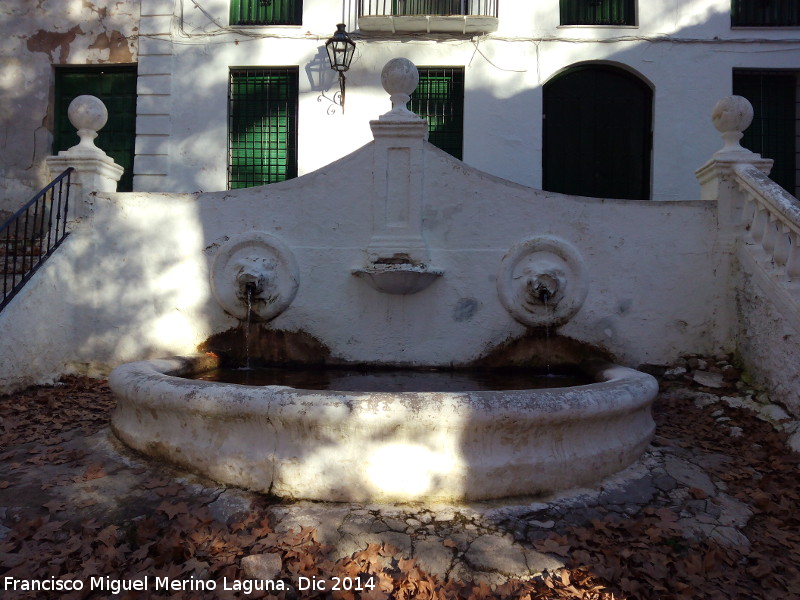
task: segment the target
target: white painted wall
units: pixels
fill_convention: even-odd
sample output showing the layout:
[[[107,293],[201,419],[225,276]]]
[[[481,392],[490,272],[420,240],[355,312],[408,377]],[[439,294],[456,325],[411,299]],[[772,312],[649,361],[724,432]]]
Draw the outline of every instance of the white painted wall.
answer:
[[[73,372],[104,373],[117,364],[144,356],[157,356],[193,351],[207,333],[199,316],[196,323],[187,321],[185,315],[191,313],[194,318],[205,301],[206,266],[199,234],[195,197],[185,196],[116,194],[112,197],[91,196],[86,204],[84,218],[72,224],[72,231],[62,245],[0,313],[0,390],[9,390],[56,379],[60,374]]]
[[[177,20],[182,30],[172,29],[172,56],[158,58],[157,72],[171,73],[171,103],[159,111],[169,115],[169,150],[160,156],[158,169],[169,172],[162,177],[144,175],[151,159],[137,162],[138,189],[179,191],[218,190],[226,186],[227,75],[229,67],[300,65],[299,171],[306,174],[370,141],[364,116],[384,112],[387,103],[379,82],[380,69],[390,59],[401,55],[422,66],[464,66],[466,78],[464,159],[469,165],[525,185],[541,187],[542,131],[542,86],[554,75],[572,65],[589,61],[620,65],[637,73],[654,88],[654,137],[652,197],[657,200],[681,200],[698,197],[692,172],[717,148],[716,136],[706,117],[718,99],[730,93],[732,68],[795,68],[796,30],[730,29],[728,0],[674,0],[664,3],[640,3],[638,27],[562,27],[558,25],[558,0],[502,3],[497,33],[469,38],[358,34],[353,3],[334,4],[321,0],[306,0],[302,27],[228,28],[227,0],[201,0],[203,11],[185,5]],[[336,79],[320,52],[339,20],[344,20],[358,42],[356,56],[348,76],[347,112],[329,115],[330,98],[337,89]],[[143,5],[164,4],[163,0],[143,0]]]
[[[770,393],[772,401],[783,403],[795,415],[800,414],[800,370],[797,359],[800,348],[800,307],[752,260],[738,263],[736,292],[737,311],[740,317],[737,330],[737,347],[743,362],[758,384]]]
[[[64,4],[56,0],[35,3],[13,0],[0,5],[0,95],[4,107],[0,127],[5,151],[0,157],[0,210],[18,207],[45,183],[44,159],[52,143],[52,65],[138,62],[139,72],[135,189],[146,191],[212,191],[226,188],[227,77],[229,66],[297,65],[300,69],[299,171],[306,174],[370,141],[365,118],[385,111],[387,103],[379,82],[380,68],[391,58],[404,55],[419,65],[465,66],[466,76],[464,161],[477,168],[528,186],[541,186],[542,86],[555,74],[573,64],[594,60],[620,65],[639,73],[655,91],[652,196],[654,200],[681,200],[697,197],[692,172],[716,148],[715,135],[705,118],[717,99],[730,93],[732,68],[796,68],[797,29],[730,29],[728,0],[675,0],[639,3],[637,27],[559,27],[558,0],[502,3],[497,32],[481,36],[465,37],[358,34],[356,1],[305,0],[301,27],[229,27],[228,0],[112,2],[97,0]],[[338,84],[320,51],[341,20],[358,40],[355,62],[348,76],[347,115],[327,113]]]
[[[715,204],[703,201],[659,202],[588,199],[541,192],[482,173],[425,143],[422,196],[422,230],[430,255],[430,266],[445,273],[426,290],[407,296],[379,293],[351,272],[366,265],[368,247],[373,231],[373,143],[337,162],[297,180],[244,190],[197,194],[119,193],[92,195],[84,217],[53,261],[46,264],[29,287],[0,313],[3,342],[0,346],[0,388],[7,389],[48,378],[71,368],[103,369],[134,359],[194,351],[205,338],[238,325],[212,298],[208,273],[217,250],[232,235],[257,229],[278,237],[294,254],[299,268],[299,290],[292,304],[269,325],[276,329],[307,332],[329,347],[334,357],[349,361],[433,365],[464,363],[486,354],[492,347],[526,333],[499,302],[496,279],[504,254],[516,243],[547,233],[575,245],[587,266],[588,295],[582,308],[560,331],[565,335],[607,348],[624,364],[666,363],[684,352],[713,352],[732,349],[725,253],[717,253]],[[32,325],[52,321],[58,334]]]

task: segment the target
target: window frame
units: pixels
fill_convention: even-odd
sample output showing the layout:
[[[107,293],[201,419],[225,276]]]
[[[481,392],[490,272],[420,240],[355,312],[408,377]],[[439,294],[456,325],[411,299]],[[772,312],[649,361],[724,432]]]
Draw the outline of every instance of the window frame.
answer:
[[[735,68],[732,72],[732,92],[747,98],[754,107],[754,115],[753,122],[745,131],[740,143],[746,148],[774,161],[770,177],[791,194],[795,196],[800,193],[798,171],[800,164],[800,145],[797,132],[800,125],[800,116],[798,108],[800,81],[800,69],[763,69]]]
[[[731,0],[731,28],[800,28],[800,5],[797,4],[797,0]],[[764,22],[770,18],[765,12],[773,8],[779,13],[783,13],[781,22]],[[779,20],[782,15],[778,14]],[[776,3],[780,5],[775,8]]]
[[[598,27],[623,28],[627,27],[632,28],[638,27],[638,4],[637,0],[594,0],[598,3],[594,13],[596,17],[596,10],[601,10],[606,3],[612,2],[626,5],[622,10],[623,13],[631,13],[624,16],[625,22],[616,23],[608,22],[575,22],[583,20],[578,17],[572,17],[568,14],[570,11],[591,10],[588,6],[594,3],[590,0],[559,0],[559,27]],[[590,21],[587,17],[584,21]]]
[[[303,0],[264,0],[268,2],[279,2],[285,5],[292,5],[289,10],[281,10],[281,16],[275,17],[275,10],[272,11],[272,17],[268,17],[269,12],[269,5],[259,8],[255,6],[263,0],[230,0],[229,21],[229,26],[301,26],[303,14]]]
[[[124,169],[117,186],[117,191],[125,192],[133,190],[136,130],[138,68],[136,64],[101,64],[97,65],[54,65],[53,76],[53,133],[52,150],[54,155],[63,150],[67,150],[79,142],[79,138],[68,117],[68,106],[76,96],[86,94],[96,96],[105,104],[108,111],[108,121],[98,132],[95,144]],[[74,91],[68,91],[75,85],[65,80],[72,76],[84,79]],[[114,79],[101,80],[103,75],[112,75]]]
[[[465,78],[465,66],[417,66],[421,81],[412,95],[409,105],[410,110],[428,121],[429,142],[458,159],[463,161]],[[448,98],[442,99],[439,94],[432,90],[435,78],[448,81]],[[449,125],[455,123],[455,128]],[[455,139],[456,131],[458,139]],[[443,121],[446,125],[442,126]]]
[[[580,63],[566,68],[548,80],[543,86],[542,137],[542,190],[570,195],[631,200],[652,200],[652,192],[654,101],[654,89],[640,74],[633,70],[603,63]]]
[[[299,66],[269,66],[265,67],[231,67],[229,71],[228,94],[227,185],[227,189],[238,189],[280,182],[297,177],[298,173],[299,71]],[[255,82],[258,77],[275,77],[286,76],[285,84],[277,82],[272,85],[279,86],[284,85],[285,89],[270,89],[271,85],[262,85]],[[253,123],[261,119],[261,126],[250,127],[247,123],[248,119]],[[247,77],[254,88],[241,94],[242,89],[247,90]],[[269,111],[275,111],[271,121]],[[278,152],[270,152],[271,147]],[[252,176],[247,177],[248,170]],[[255,176],[260,172],[262,176]]]

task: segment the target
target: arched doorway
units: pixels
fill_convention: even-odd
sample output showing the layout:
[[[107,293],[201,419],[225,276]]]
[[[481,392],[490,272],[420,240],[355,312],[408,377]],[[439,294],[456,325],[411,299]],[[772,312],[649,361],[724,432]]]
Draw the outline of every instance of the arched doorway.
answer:
[[[628,71],[607,65],[581,65],[567,69],[544,85],[543,144],[543,186],[545,190],[585,196],[632,199],[650,199],[650,170],[652,139],[652,91],[646,83]]]

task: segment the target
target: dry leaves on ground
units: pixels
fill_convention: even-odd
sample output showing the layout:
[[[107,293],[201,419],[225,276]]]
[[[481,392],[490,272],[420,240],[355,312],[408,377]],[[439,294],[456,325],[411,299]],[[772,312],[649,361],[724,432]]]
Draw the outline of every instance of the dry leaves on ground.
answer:
[[[214,520],[207,507],[210,497],[199,497],[155,468],[141,472],[141,489],[153,500],[140,506],[137,517],[108,522],[82,518],[67,503],[52,500],[13,514],[0,513],[0,522],[11,530],[0,541],[0,577],[35,578],[106,577],[118,581],[145,577],[229,581],[246,579],[239,562],[248,555],[278,554],[282,569],[274,577],[292,587],[278,592],[246,594],[222,590],[154,591],[121,593],[120,599],[174,598],[179,599],[242,598],[422,599],[617,600],[671,599],[789,598],[800,589],[800,543],[797,456],[786,451],[783,438],[767,425],[731,408],[725,411],[745,432],[735,440],[719,431],[709,408],[699,409],[689,401],[673,400],[657,402],[658,442],[703,448],[732,458],[714,475],[728,484],[728,494],[750,504],[755,514],[745,532],[751,543],[751,548],[723,547],[711,542],[687,539],[678,525],[680,506],[649,506],[630,518],[607,517],[582,527],[569,527],[535,542],[536,549],[563,557],[569,567],[528,581],[512,580],[493,588],[484,583],[438,579],[422,571],[413,559],[398,557],[392,548],[374,545],[335,562],[329,558],[331,549],[319,543],[312,528],[277,534],[267,514],[268,501],[224,523]],[[104,465],[59,448],[61,433],[78,429],[87,436],[106,426],[113,399],[104,383],[72,377],[59,386],[36,388],[0,399],[0,492],[13,486],[14,473],[42,462],[78,466],[79,478],[88,485],[105,476]],[[356,577],[373,585],[363,591],[295,590],[300,577],[330,582],[336,577]],[[111,597],[107,591],[86,591],[50,596],[70,600]],[[42,593],[3,595],[10,598],[46,598]],[[21,449],[31,462],[19,462]],[[702,489],[692,495],[701,500]]]

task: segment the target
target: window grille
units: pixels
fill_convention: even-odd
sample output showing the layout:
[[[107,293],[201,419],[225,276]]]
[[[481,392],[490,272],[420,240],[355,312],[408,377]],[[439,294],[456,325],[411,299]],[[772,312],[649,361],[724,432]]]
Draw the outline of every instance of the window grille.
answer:
[[[464,67],[418,67],[420,77],[418,87],[412,95],[410,105],[411,111],[428,120],[429,142],[459,159],[463,158],[463,115],[464,93]]]
[[[108,122],[98,133],[95,144],[114,159],[125,170],[117,186],[118,191],[131,191],[133,187],[133,166],[135,147],[137,84],[137,66],[112,66],[104,65],[83,67],[55,67],[55,85],[53,154],[66,150],[80,142],[79,138],[68,118],[68,106],[76,96],[86,94],[93,95],[103,101],[108,111]]]
[[[259,69],[231,69],[230,74],[229,97],[229,154],[228,187],[234,189],[266,184],[286,180],[297,176],[298,67],[276,67]]]
[[[796,195],[796,171],[798,160],[796,131],[798,118],[796,107],[798,80],[798,73],[793,71],[770,71],[737,70],[733,71],[733,93],[747,98],[754,107],[753,123],[745,130],[741,143],[746,148],[774,161],[770,177],[792,195]]]
[[[303,0],[231,0],[230,9],[230,25],[302,25]]]
[[[781,27],[790,26],[800,26],[800,2],[796,0],[732,0],[731,7],[731,26]]]
[[[632,26],[636,24],[635,11],[635,0],[560,0],[560,25],[621,25]]]

